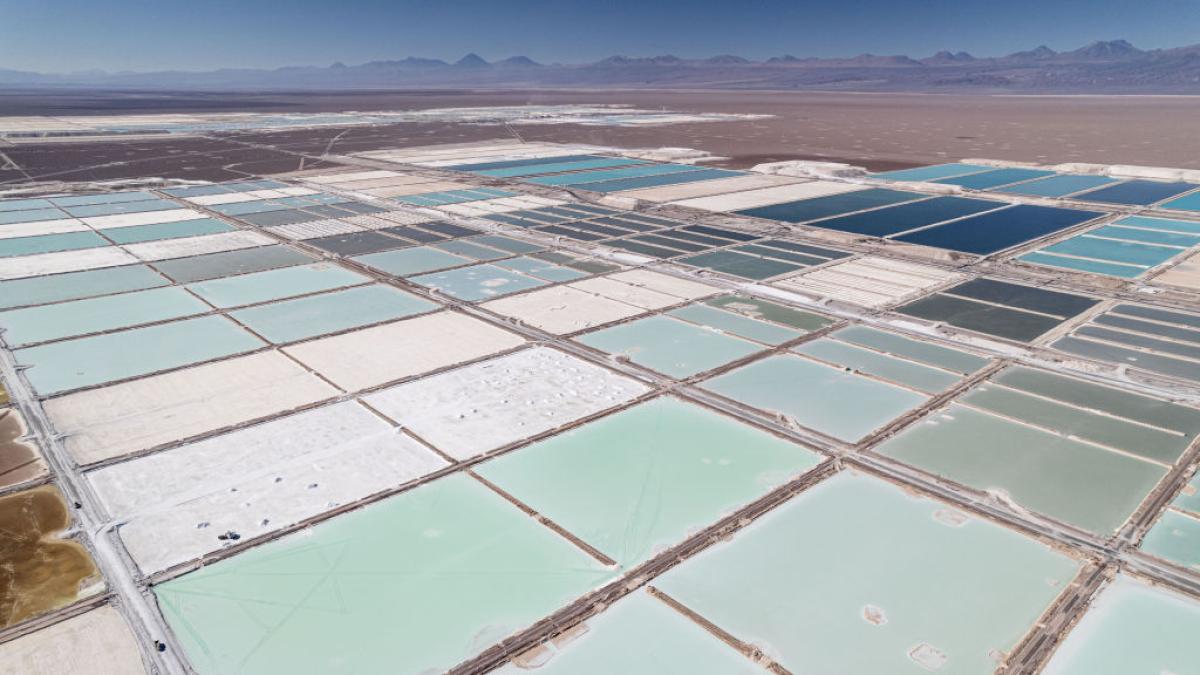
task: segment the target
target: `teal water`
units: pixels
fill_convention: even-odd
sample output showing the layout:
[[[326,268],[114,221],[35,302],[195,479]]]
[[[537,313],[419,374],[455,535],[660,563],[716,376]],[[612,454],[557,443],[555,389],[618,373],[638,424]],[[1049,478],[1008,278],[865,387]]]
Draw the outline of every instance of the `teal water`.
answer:
[[[772,356],[701,383],[703,387],[721,395],[767,412],[785,415],[799,424],[850,443],[855,442],[926,401],[926,396],[892,385],[867,378],[796,356]]]
[[[620,601],[602,614],[587,621],[587,632],[564,645],[556,645],[551,659],[535,671],[541,673],[571,675],[659,675],[666,673],[686,673],[690,675],[761,675],[765,672],[750,660],[709,633],[698,624],[641,590]],[[502,675],[526,675],[530,670],[511,663],[496,672]]]
[[[754,644],[793,673],[899,674],[935,671],[942,675],[977,675],[994,672],[997,664],[989,652],[1011,650],[1079,571],[1080,562],[1004,527],[962,514],[939,502],[914,495],[897,486],[863,475],[843,472],[803,492],[741,530],[650,583],[742,641]]]
[[[0,312],[0,326],[5,332],[5,340],[10,346],[53,340],[204,313],[212,309],[206,304],[177,286],[140,291]]]
[[[292,675],[296,673],[440,673],[611,579],[614,573],[476,481],[458,473],[258,547],[154,587],[164,613],[191,662],[203,674],[243,672],[261,675]]]
[[[80,338],[13,351],[20,364],[30,366],[26,373],[33,387],[43,396],[87,386],[96,385],[254,350],[265,344],[222,316],[207,316],[104,335]]]
[[[221,278],[190,284],[189,289],[217,307],[226,308],[259,303],[328,290],[368,282],[369,278],[363,275],[337,266],[331,263],[311,264]]]
[[[0,309],[72,300],[168,285],[169,281],[147,266],[141,265],[126,266],[4,281],[0,281]]]
[[[1200,675],[1200,661],[1196,653],[1196,636],[1200,634],[1200,602],[1144,583],[1132,577],[1120,575],[1104,590],[1054,654],[1042,675]]]
[[[391,287],[375,284],[257,306],[232,312],[231,316],[271,342],[277,344],[293,342],[317,336],[405,317],[437,308],[437,304]]]
[[[654,316],[586,334],[575,340],[597,349],[626,357],[633,362],[669,376],[679,378],[688,377],[717,367],[765,348],[751,342],[662,316]]]
[[[671,398],[659,398],[611,415],[487,462],[476,469],[480,474],[627,568],[635,566],[775,487],[815,466],[822,457],[806,448],[698,406]]]

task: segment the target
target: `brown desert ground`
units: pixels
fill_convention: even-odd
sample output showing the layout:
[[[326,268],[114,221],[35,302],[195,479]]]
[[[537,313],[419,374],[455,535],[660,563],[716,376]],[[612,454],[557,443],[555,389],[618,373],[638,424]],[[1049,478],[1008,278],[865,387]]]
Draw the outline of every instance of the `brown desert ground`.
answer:
[[[470,91],[335,93],[289,92],[253,94],[144,93],[140,94],[26,92],[5,96],[0,106],[2,115],[56,115],[239,111],[274,112],[366,111],[530,104],[620,104],[688,112],[768,113],[771,119],[679,124],[659,127],[601,127],[570,124],[514,127],[525,140],[576,142],[623,147],[696,147],[729,158],[719,164],[739,168],[770,161],[809,159],[847,162],[882,170],[975,157],[1049,163],[1084,162],[1200,168],[1200,96],[1020,96],[793,92],[639,91]],[[312,157],[392,147],[482,140],[512,135],[505,127],[436,122],[367,127],[302,129],[279,132],[238,132],[199,138],[0,146],[10,163],[0,168],[0,182],[21,182],[31,179],[90,180],[143,176],[219,180],[319,166]]]

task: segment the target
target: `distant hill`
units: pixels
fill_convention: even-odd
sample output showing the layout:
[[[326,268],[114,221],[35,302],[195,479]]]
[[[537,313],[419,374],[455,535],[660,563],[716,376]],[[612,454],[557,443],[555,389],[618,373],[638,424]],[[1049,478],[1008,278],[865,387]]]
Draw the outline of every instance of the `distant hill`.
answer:
[[[525,56],[514,56],[497,62],[495,65],[505,67],[541,67],[543,65]]]
[[[486,68],[492,65],[474,52],[466,55],[454,63],[454,66],[458,68]]]
[[[949,51],[939,51],[931,57],[919,60],[921,63],[927,65],[958,65],[972,62],[976,60],[974,56],[964,51],[953,53]]]
[[[1125,40],[1098,41],[1071,51],[1059,52],[1044,46],[999,57],[978,57],[963,51],[942,50],[926,57],[865,54],[842,58],[799,57],[788,54],[757,61],[729,53],[701,59],[686,59],[675,55],[641,56],[616,55],[592,63],[543,65],[525,56],[515,56],[491,62],[472,52],[451,64],[439,59],[412,57],[353,65],[296,66],[274,69],[226,69],[203,72],[87,72],[64,74],[47,74],[0,69],[0,87],[195,89],[294,89],[443,88],[610,87],[965,92],[1069,93],[1169,93],[1200,94],[1200,44],[1168,49],[1142,50]]]

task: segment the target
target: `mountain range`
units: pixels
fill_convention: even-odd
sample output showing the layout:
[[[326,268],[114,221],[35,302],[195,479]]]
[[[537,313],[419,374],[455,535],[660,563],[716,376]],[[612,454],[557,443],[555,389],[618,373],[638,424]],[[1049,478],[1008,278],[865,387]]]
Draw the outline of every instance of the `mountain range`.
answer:
[[[686,59],[671,55],[645,57],[613,56],[588,64],[542,64],[521,55],[491,62],[473,53],[454,62],[416,57],[351,65],[338,62],[328,66],[291,66],[274,69],[226,69],[207,71],[106,72],[96,71],[62,74],[46,74],[0,69],[0,87],[151,89],[378,89],[429,88],[604,88],[608,87],[888,91],[1058,93],[1156,93],[1200,94],[1200,44],[1178,48],[1142,50],[1124,40],[1098,41],[1073,51],[1058,52],[1045,46],[998,57],[976,57],[966,52],[940,51],[928,57],[864,54],[847,58],[823,58],[782,55],[758,61],[727,53],[703,59]]]

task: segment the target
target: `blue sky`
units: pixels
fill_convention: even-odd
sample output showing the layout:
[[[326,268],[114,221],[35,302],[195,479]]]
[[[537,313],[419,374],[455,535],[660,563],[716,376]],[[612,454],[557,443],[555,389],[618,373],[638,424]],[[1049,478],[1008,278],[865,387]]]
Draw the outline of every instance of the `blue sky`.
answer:
[[[362,62],[416,55],[453,60],[472,50],[492,60],[522,53],[543,62],[586,62],[614,54],[645,55],[671,53],[690,58],[733,52],[753,59],[788,53],[800,56],[851,56],[859,53],[927,55],[941,49],[966,50],[979,55],[998,55],[1045,44],[1062,51],[1099,39],[1126,38],[1142,48],[1178,46],[1200,41],[1200,0],[822,0],[683,0],[672,2],[645,0],[488,0],[341,0],[337,2],[305,0],[0,0],[0,68],[58,72],[92,69],[122,70],[202,69]]]

